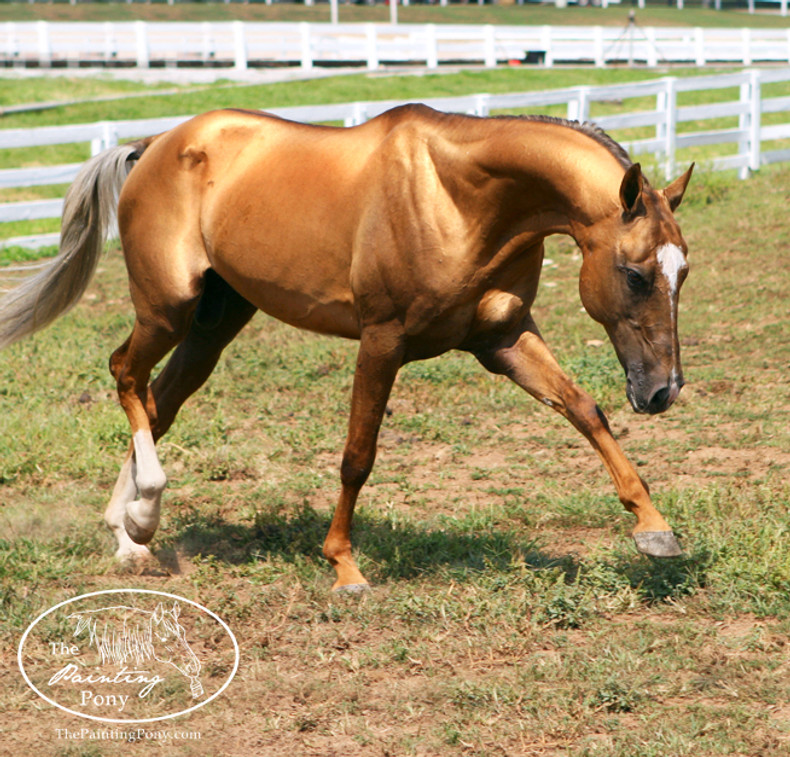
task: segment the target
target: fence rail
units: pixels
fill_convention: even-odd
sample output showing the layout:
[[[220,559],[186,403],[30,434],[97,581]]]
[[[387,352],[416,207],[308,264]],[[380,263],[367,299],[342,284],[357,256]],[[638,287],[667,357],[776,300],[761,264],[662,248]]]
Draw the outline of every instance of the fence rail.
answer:
[[[620,141],[634,155],[655,154],[668,179],[676,172],[677,151],[688,148],[715,145],[726,146],[710,159],[710,167],[715,170],[736,169],[742,179],[765,164],[790,160],[790,148],[763,149],[763,143],[790,139],[790,96],[764,97],[763,85],[790,81],[790,68],[750,70],[729,74],[683,78],[668,77],[636,83],[593,87],[578,87],[542,92],[470,95],[462,97],[425,99],[421,101],[437,109],[483,116],[513,109],[537,109],[552,106],[565,106],[568,119],[590,121],[591,105],[596,102],[621,101],[626,109],[628,101],[636,100],[640,108],[617,114],[596,116],[593,120],[607,131],[648,128],[652,136]],[[174,127],[189,117],[175,117],[38,128],[0,130],[0,149],[90,141],[93,155],[123,140],[161,132]],[[282,117],[304,122],[341,122],[348,126],[361,123],[400,103],[396,101],[373,101],[330,105],[303,106],[272,109],[268,111]],[[0,189],[71,182],[79,169],[79,164],[0,170]],[[61,214],[61,199],[0,204],[0,222],[56,217]],[[736,100],[678,107],[678,93],[733,88],[738,92]],[[5,244],[55,244],[58,235],[46,235],[41,237],[7,240]],[[787,122],[764,125],[762,115],[788,112]],[[714,122],[723,117],[737,117],[737,126],[722,128]],[[689,131],[677,129],[680,123],[707,123],[707,127]],[[644,110],[644,98],[653,98],[653,109]]]
[[[0,25],[0,65],[24,67],[135,66],[142,68],[169,66],[217,66],[243,71],[250,67],[291,65],[309,70],[316,66],[357,65],[373,70],[388,64],[420,64],[432,68],[449,63],[474,63],[492,67],[503,61],[526,61],[551,66],[560,62],[600,66],[625,61],[652,65],[681,63],[703,66],[709,63],[733,63],[746,66],[762,62],[790,62],[790,29],[642,28],[632,23],[624,28],[593,26],[520,26],[351,23],[347,24],[240,22],[35,22],[6,22]]]

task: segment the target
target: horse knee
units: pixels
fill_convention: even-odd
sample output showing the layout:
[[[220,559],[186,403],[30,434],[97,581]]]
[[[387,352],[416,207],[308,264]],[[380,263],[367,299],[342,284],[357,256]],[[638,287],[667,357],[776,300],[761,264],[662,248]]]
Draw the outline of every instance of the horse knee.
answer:
[[[373,465],[373,460],[358,461],[347,455],[343,459],[341,466],[341,482],[344,487],[359,489],[365,484],[371,472]]]

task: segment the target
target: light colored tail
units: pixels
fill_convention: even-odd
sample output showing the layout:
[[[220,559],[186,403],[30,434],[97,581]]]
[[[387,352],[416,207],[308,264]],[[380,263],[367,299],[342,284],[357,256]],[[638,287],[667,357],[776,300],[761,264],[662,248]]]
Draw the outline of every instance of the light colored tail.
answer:
[[[94,274],[110,229],[114,224],[119,192],[132,166],[147,145],[146,141],[113,147],[90,159],[82,168],[67,192],[63,208],[59,254],[39,272],[27,278],[0,298],[0,349],[36,331],[41,330],[77,303],[87,287]]]

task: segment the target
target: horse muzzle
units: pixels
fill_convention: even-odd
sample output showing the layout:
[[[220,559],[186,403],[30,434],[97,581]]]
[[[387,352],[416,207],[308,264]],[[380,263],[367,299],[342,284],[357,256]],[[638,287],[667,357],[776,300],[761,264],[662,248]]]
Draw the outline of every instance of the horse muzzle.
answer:
[[[682,376],[673,374],[668,380],[647,382],[640,376],[641,380],[633,378],[632,372],[628,370],[626,388],[626,394],[634,411],[643,414],[656,414],[664,412],[674,403],[685,383]]]

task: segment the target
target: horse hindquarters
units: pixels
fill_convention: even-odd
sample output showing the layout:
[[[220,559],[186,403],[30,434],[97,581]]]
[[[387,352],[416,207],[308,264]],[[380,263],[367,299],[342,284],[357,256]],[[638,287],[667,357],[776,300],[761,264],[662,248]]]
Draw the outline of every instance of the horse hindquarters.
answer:
[[[199,227],[197,186],[190,176],[179,170],[166,135],[150,147],[129,177],[122,191],[118,212],[121,239],[136,317],[131,336],[112,354],[109,368],[116,381],[119,400],[127,416],[132,431],[132,447],[120,475],[105,517],[119,539],[119,557],[135,559],[145,552],[132,547],[129,538],[136,544],[145,544],[152,538],[159,523],[160,502],[166,479],[155,449],[154,436],[158,413],[156,398],[148,386],[151,370],[169,351],[181,343],[189,332],[195,310],[202,295],[208,262]]]

